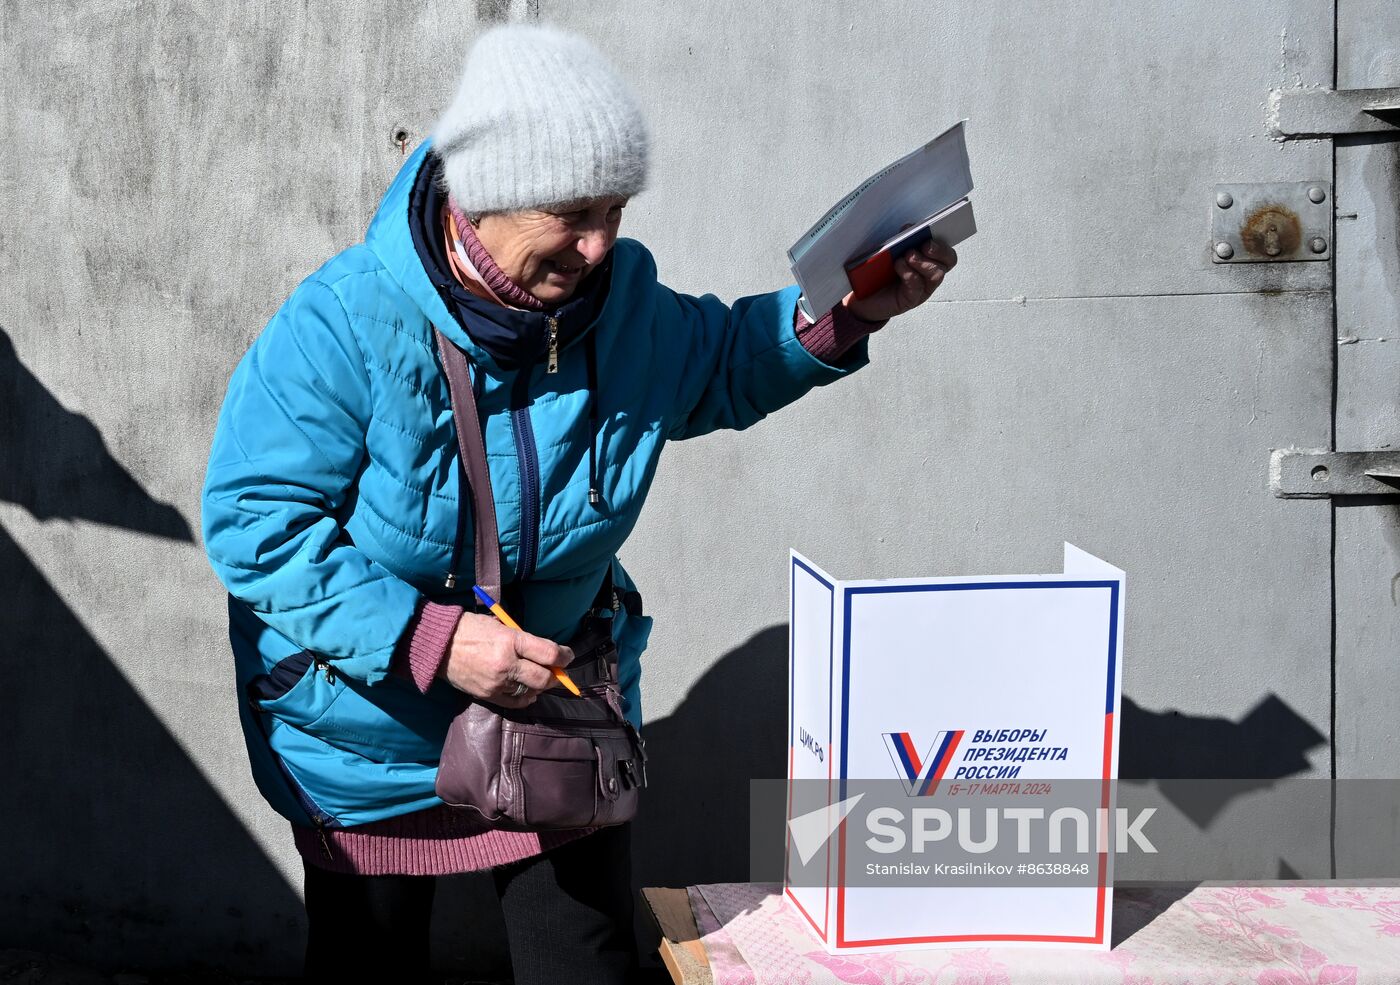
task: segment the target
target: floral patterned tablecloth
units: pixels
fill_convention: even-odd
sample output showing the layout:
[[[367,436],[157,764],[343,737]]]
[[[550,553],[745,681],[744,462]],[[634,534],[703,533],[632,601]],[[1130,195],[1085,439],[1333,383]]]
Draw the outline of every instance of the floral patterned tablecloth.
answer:
[[[1400,884],[1203,883],[1194,887],[1118,888],[1114,895],[1114,946],[1109,952],[987,947],[839,955],[827,955],[774,884],[719,884],[691,887],[688,894],[717,985],[1033,985],[1375,985],[1400,982]]]

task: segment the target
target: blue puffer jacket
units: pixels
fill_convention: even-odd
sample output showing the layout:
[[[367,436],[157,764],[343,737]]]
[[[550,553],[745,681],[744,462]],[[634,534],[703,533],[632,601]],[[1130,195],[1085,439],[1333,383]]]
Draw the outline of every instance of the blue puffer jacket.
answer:
[[[738,429],[866,363],[864,343],[835,368],[812,358],[793,334],[796,287],[723,305],[717,298],[680,296],[658,283],[653,259],[639,243],[621,238],[614,246],[607,299],[591,328],[597,358],[596,427],[592,427],[582,336],[561,351],[556,375],[539,365],[508,370],[472,339],[446,306],[415,247],[409,202],[428,156],[426,144],[410,157],[384,198],[364,242],[339,254],[299,285],[240,362],[230,382],[213,443],[203,497],[203,531],[210,562],[230,593],[229,612],[245,736],[258,786],[273,807],[296,824],[356,825],[436,805],[433,779],[446,728],[463,699],[448,683],[436,682],[426,696],[388,669],[391,657],[423,598],[471,606],[470,497],[461,502],[455,434],[447,386],[433,347],[433,326],[467,353],[477,384],[500,531],[503,580],[518,580],[513,614],[528,631],[563,642],[575,631],[609,569],[623,590],[635,589],[615,556],[637,520],[665,443],[725,428]],[[628,717],[640,727],[639,662],[651,620],[623,609],[613,620]],[[602,505],[589,504],[588,441],[595,442]],[[456,557],[459,589],[442,587]]]

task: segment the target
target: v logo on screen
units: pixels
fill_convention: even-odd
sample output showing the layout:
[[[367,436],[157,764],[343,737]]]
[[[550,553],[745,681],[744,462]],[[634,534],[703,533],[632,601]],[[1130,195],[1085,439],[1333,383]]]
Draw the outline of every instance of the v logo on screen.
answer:
[[[896,773],[904,784],[908,796],[926,796],[932,793],[937,783],[943,776],[964,734],[964,730],[951,730],[938,733],[934,741],[921,759],[909,732],[884,733],[883,738],[891,757]]]

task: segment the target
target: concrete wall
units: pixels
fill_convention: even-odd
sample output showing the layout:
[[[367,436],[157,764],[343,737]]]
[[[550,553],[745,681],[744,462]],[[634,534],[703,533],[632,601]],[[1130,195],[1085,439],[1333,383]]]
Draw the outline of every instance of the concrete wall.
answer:
[[[483,20],[537,14],[589,32],[636,82],[656,130],[652,187],[629,208],[624,231],[647,242],[671,286],[731,298],[785,283],[784,250],[829,203],[881,164],[966,115],[982,229],[939,299],[876,338],[871,368],[742,434],[714,436],[670,449],[644,519],[624,555],[658,621],[643,683],[655,781],[637,835],[638,880],[671,885],[745,877],[748,778],[782,775],[787,547],[849,577],[1053,570],[1067,539],[1129,570],[1123,776],[1328,776],[1331,726],[1331,507],[1268,496],[1268,449],[1331,441],[1333,340],[1330,264],[1212,265],[1205,216],[1215,182],[1331,179],[1327,142],[1274,143],[1265,134],[1263,97],[1271,86],[1332,83],[1332,11],[1329,3],[900,2],[781,5],[515,2],[0,4],[0,97],[10,124],[0,151],[0,554],[13,602],[0,611],[6,686],[0,941],[116,964],[208,962],[254,972],[294,968],[300,952],[299,868],[285,824],[262,804],[247,773],[225,640],[222,595],[197,544],[198,492],[215,417],[231,367],[292,287],[331,254],[357,240],[403,154],[392,134],[421,140],[453,89],[457,55]],[[1329,817],[1281,811],[1262,794],[1197,827],[1216,876],[1329,875]],[[479,881],[453,880],[436,922],[444,963],[500,960]]]

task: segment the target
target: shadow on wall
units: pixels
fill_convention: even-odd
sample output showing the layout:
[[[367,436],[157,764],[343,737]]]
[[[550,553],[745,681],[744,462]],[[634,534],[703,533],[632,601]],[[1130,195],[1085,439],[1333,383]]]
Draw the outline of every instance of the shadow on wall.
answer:
[[[650,786],[643,801],[633,845],[637,876],[644,887],[748,880],[750,849],[750,779],[785,777],[788,627],[780,625],[763,630],[713,664],[672,715],[646,724]],[[1276,695],[1269,694],[1239,722],[1175,711],[1151,712],[1124,696],[1120,720],[1120,778],[1156,782],[1165,796],[1202,829],[1208,826],[1232,798],[1310,768],[1304,753],[1327,740]],[[774,831],[774,843],[764,850],[764,857],[782,858],[782,816],[761,828]],[[1192,779],[1243,779],[1244,783],[1197,785]]]
[[[634,835],[634,865],[642,886],[681,886],[699,883],[747,881],[749,876],[750,779],[786,777],[788,628],[783,624],[764,629],[717,661],[696,683],[672,715],[645,723],[649,787],[642,799]]]
[[[0,900],[0,945],[47,951],[102,965],[165,967],[201,956],[258,971],[300,965],[302,910],[297,896],[82,622],[10,535],[0,528],[0,563],[8,588],[0,610],[6,754],[0,762],[0,788],[7,792],[0,816],[0,842],[7,846]],[[84,520],[192,544],[191,528],[174,507],[151,498],[113,456],[90,421],[65,409],[21,363],[7,334],[0,327],[0,500],[18,504],[39,519]]]
[[[1207,828],[1235,796],[1271,786],[1274,781],[1309,770],[1306,751],[1325,744],[1327,738],[1272,692],[1237,722],[1217,717],[1193,716],[1173,709],[1157,713],[1143,709],[1125,695],[1121,702],[1119,775],[1122,780],[1155,780],[1162,795],[1200,828]],[[1237,782],[1198,784],[1196,780],[1229,781]]]
[[[21,506],[37,519],[82,520],[192,543],[190,526],[174,507],[151,498],[107,449],[100,433],[88,419],[65,409],[20,361],[8,333],[0,325],[0,500]]]

